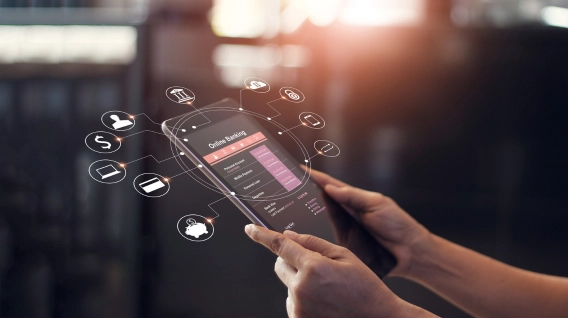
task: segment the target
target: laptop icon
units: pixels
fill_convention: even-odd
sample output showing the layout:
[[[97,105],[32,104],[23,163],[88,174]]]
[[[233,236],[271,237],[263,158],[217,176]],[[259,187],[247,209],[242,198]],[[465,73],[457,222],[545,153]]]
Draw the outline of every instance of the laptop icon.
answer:
[[[100,174],[102,179],[105,179],[115,175],[121,173],[121,171],[118,171],[114,166],[109,164],[109,165],[96,169],[96,171]]]

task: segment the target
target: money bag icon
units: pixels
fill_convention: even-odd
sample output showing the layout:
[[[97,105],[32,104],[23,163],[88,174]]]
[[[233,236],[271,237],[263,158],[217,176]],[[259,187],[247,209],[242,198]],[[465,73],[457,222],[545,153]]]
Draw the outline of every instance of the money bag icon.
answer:
[[[185,230],[185,234],[189,236],[192,236],[197,239],[200,236],[204,234],[208,234],[208,232],[207,228],[205,224],[196,222],[194,218],[190,218],[185,221],[188,225]]]

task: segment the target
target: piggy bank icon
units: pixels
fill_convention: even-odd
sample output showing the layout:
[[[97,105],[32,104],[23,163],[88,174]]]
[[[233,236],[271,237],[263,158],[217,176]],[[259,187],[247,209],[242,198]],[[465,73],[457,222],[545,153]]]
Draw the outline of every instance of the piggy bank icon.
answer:
[[[185,221],[188,225],[185,230],[185,234],[189,236],[192,236],[197,239],[200,236],[204,234],[208,234],[208,232],[207,228],[205,224],[196,222],[193,218],[190,218]]]

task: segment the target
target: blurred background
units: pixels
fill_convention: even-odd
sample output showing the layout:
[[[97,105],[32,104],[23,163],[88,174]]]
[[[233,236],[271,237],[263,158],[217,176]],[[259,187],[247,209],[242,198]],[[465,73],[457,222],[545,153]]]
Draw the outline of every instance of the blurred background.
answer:
[[[312,110],[325,117],[328,129],[297,132],[308,147],[317,137],[331,140],[343,150],[340,158],[315,157],[313,166],[360,187],[386,193],[434,233],[512,265],[549,274],[568,276],[568,195],[568,148],[566,144],[568,108],[568,0],[135,0],[0,0],[0,317],[285,317],[286,290],[273,272],[275,257],[243,235],[246,218],[228,202],[220,203],[214,238],[204,243],[191,243],[177,234],[176,221],[185,214],[202,212],[219,196],[185,176],[176,179],[168,196],[157,199],[142,198],[131,187],[133,177],[145,171],[171,176],[182,172],[175,162],[145,159],[129,166],[127,180],[115,185],[96,184],[86,173],[91,162],[104,158],[129,161],[151,154],[159,160],[172,156],[165,136],[147,133],[133,137],[113,156],[98,155],[85,147],[84,138],[90,131],[105,130],[99,117],[108,110],[145,113],[157,123],[191,110],[167,100],[164,90],[177,84],[195,92],[198,107],[229,97],[239,100],[244,78],[253,76],[265,79],[274,87],[270,96],[243,92],[243,105],[258,112],[267,112],[266,102],[278,98],[277,87],[294,86],[308,97],[302,105],[280,104],[282,125],[295,125],[299,111]],[[390,277],[385,281],[400,297],[444,317],[468,317],[464,313],[417,284]],[[137,116],[136,131],[160,129],[149,120]]]

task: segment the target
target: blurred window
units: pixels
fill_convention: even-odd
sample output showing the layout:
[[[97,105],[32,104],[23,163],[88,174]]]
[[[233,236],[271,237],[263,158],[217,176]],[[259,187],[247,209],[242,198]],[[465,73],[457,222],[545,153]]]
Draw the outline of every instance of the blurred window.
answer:
[[[274,79],[275,74],[279,74],[278,70],[282,68],[300,68],[308,66],[310,62],[310,53],[308,49],[302,46],[294,45],[284,45],[280,47],[273,45],[262,46],[244,45],[223,44],[216,47],[213,53],[213,61],[219,72],[222,82],[229,87],[241,87],[243,78],[250,77],[260,77],[266,80]]]
[[[553,26],[562,27],[568,27],[568,0],[519,0],[497,1],[463,0],[453,0],[453,4],[451,18],[454,23],[459,26],[475,26],[484,25],[504,27],[521,24],[532,23],[542,23]]]
[[[268,38],[276,36],[279,31],[283,33],[293,33],[307,20],[318,26],[326,26],[337,20],[346,24],[380,26],[417,24],[424,20],[425,8],[425,0],[280,0],[215,0],[211,13],[211,24],[216,35],[224,37],[253,38],[261,37]]]
[[[549,25],[554,26],[568,28],[568,8],[564,8],[558,7],[551,6],[543,8],[542,13],[542,18],[543,22]]]
[[[26,26],[0,26],[0,64],[23,63],[38,63],[43,64],[66,63],[109,64],[130,64],[136,56],[136,48],[137,30],[130,26],[90,26],[70,25],[58,26],[36,25]]]

